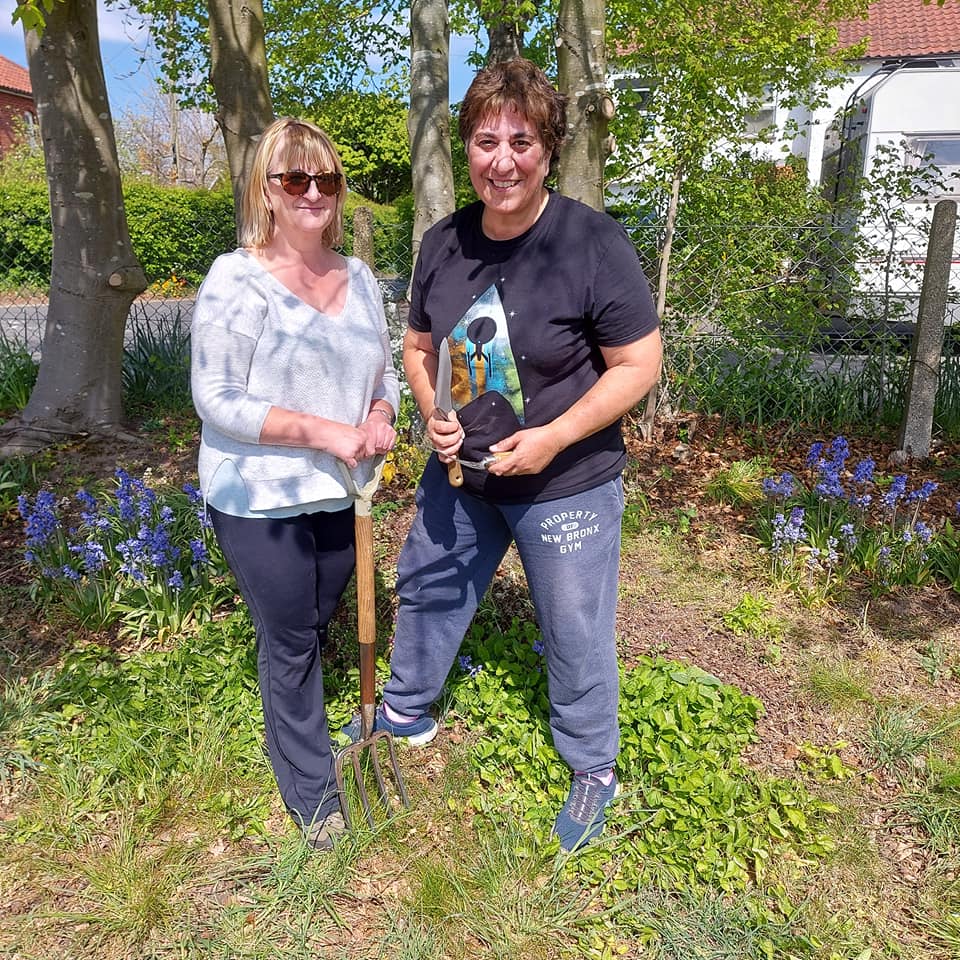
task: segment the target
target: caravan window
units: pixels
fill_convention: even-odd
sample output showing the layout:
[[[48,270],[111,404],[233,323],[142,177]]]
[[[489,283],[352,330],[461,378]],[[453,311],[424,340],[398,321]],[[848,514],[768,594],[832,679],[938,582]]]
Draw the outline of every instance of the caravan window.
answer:
[[[758,107],[757,111],[747,116],[745,134],[750,139],[767,136],[775,124],[776,116],[776,98],[770,86],[765,84],[764,91],[764,97]]]
[[[916,168],[924,162],[934,165],[939,169],[946,184],[945,192],[951,194],[960,194],[960,136],[945,135],[938,137],[917,137],[909,139],[907,162],[909,166]]]

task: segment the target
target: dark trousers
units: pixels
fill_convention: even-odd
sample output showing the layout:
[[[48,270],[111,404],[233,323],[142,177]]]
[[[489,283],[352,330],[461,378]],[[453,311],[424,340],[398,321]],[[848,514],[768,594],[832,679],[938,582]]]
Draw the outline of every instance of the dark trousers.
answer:
[[[333,758],[324,701],[321,655],[329,622],[354,569],[354,512],[352,508],[332,513],[321,512],[280,519],[240,518],[208,508],[217,538],[256,626],[259,682],[264,712],[268,752],[282,798],[294,819],[306,826],[338,809]]]

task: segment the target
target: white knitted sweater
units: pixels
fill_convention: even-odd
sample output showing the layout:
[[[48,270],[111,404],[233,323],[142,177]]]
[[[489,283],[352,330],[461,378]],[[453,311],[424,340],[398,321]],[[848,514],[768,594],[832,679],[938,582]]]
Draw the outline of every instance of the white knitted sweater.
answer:
[[[249,252],[242,249],[217,257],[199,291],[191,328],[191,377],[194,405],[203,422],[199,460],[200,488],[206,494],[217,470],[226,459],[234,462],[245,484],[250,510],[261,511],[347,496],[337,459],[324,452],[302,448],[259,444],[258,439],[269,408],[274,405],[357,426],[366,418],[373,399],[384,399],[397,411],[399,404],[399,381],[394,368],[380,290],[369,268],[357,258],[348,257],[348,291],[341,314],[327,315],[306,304],[267,272]],[[368,460],[356,474],[362,484],[371,467]]]

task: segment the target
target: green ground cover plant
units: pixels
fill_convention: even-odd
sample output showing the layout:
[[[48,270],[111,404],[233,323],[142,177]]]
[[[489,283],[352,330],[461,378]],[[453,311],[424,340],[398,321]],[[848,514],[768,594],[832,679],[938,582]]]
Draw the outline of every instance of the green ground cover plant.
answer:
[[[614,891],[630,890],[651,882],[668,887],[708,883],[730,891],[762,877],[770,856],[797,858],[824,851],[830,842],[816,830],[816,822],[828,809],[793,784],[755,779],[739,761],[739,753],[752,740],[760,704],[697,668],[659,659],[642,658],[621,677],[621,751],[617,767],[626,792],[616,806],[615,820],[622,833],[622,844],[615,836],[595,852],[576,857],[574,869],[599,882],[604,876]],[[547,841],[555,809],[564,802],[570,774],[550,743],[542,642],[534,624],[515,620],[503,634],[482,624],[472,628],[459,661],[460,672],[452,691],[451,709],[480,734],[473,750],[478,782],[473,806],[488,813],[506,807],[530,824],[539,843]],[[607,862],[613,857],[619,866],[611,877]]]

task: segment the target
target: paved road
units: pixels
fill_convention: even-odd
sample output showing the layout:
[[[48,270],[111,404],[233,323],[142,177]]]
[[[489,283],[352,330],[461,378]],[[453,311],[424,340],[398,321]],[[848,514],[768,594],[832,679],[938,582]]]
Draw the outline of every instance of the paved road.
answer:
[[[176,324],[187,328],[191,322],[195,300],[191,298],[177,299],[150,299],[140,298],[132,304],[125,332],[125,343],[131,344],[137,329],[150,328],[160,332]],[[8,342],[26,345],[35,358],[39,359],[47,316],[47,303],[24,303],[0,304],[0,336]],[[401,336],[406,325],[407,306],[403,298],[406,285],[404,280],[380,280],[388,322],[393,339]]]

